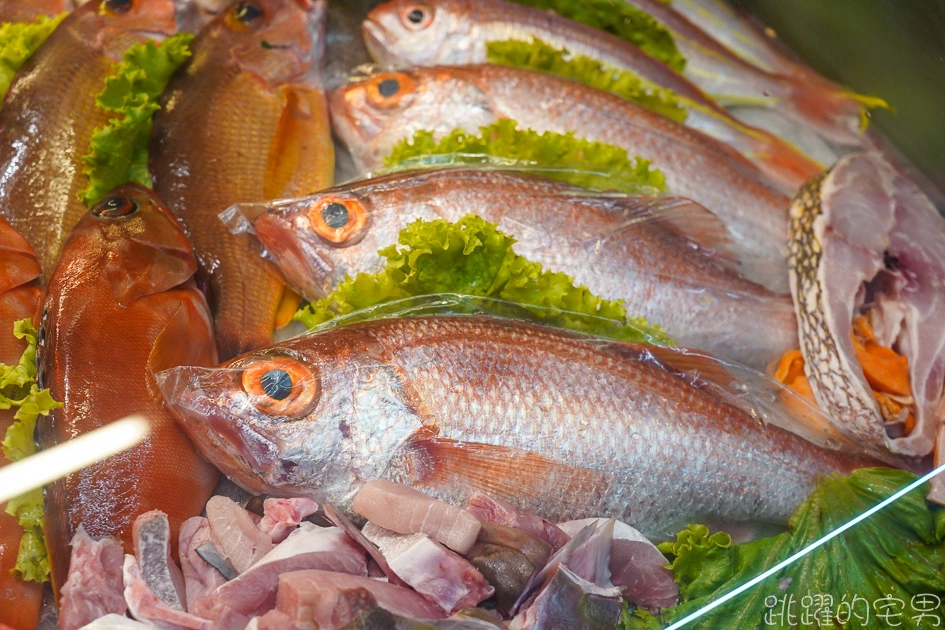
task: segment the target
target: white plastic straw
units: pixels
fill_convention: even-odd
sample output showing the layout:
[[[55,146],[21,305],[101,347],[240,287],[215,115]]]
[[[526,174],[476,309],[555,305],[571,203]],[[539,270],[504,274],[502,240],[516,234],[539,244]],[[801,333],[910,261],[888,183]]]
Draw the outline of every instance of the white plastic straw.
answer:
[[[146,438],[150,431],[149,422],[143,416],[133,415],[117,421],[52,448],[44,450],[0,469],[0,504],[36,488],[44,486],[54,481],[121,452],[134,446]]]

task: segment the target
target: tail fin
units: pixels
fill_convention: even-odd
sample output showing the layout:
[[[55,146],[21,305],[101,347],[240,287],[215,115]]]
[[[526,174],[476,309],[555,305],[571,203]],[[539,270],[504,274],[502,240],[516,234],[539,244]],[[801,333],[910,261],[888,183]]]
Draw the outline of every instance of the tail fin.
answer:
[[[820,135],[830,142],[841,146],[862,147],[865,143],[864,135],[868,126],[871,109],[891,109],[886,101],[878,97],[862,95],[854,92],[841,90],[829,82],[824,81],[806,82],[792,81],[792,89],[788,100],[784,101],[782,106],[787,114],[815,129]]]
[[[778,188],[793,196],[801,186],[813,177],[824,171],[826,167],[812,159],[788,142],[771,134],[759,131],[757,141],[748,156],[763,173],[776,184]]]

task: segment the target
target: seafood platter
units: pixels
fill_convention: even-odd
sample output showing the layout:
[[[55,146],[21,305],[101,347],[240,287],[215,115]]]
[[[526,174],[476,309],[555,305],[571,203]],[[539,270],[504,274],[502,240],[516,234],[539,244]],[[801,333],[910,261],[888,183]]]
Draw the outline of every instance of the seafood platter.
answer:
[[[0,498],[0,629],[372,629],[930,628],[945,625],[945,447],[945,222],[936,207],[940,192],[869,126],[871,112],[891,108],[881,95],[858,94],[808,68],[765,25],[722,0],[21,0],[0,2]],[[129,448],[96,436],[131,415],[144,419],[144,431]],[[111,451],[77,464],[64,448],[88,443]],[[50,462],[46,484],[29,462]]]

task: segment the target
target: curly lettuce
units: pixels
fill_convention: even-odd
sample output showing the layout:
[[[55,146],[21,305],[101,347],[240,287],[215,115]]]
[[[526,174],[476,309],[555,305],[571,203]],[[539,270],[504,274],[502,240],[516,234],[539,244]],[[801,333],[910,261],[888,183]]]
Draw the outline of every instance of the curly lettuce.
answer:
[[[66,15],[65,13],[55,17],[41,16],[34,22],[0,24],[0,101],[5,96],[17,72],[45,41]]]
[[[573,133],[563,134],[552,132],[539,133],[530,129],[520,129],[517,122],[506,118],[480,128],[480,135],[471,135],[459,128],[437,142],[431,131],[421,130],[412,137],[398,142],[384,161],[388,168],[493,163],[510,164],[516,167],[540,170],[542,175],[587,188],[599,190],[614,190],[630,194],[652,194],[666,191],[665,175],[651,166],[651,162],[642,158],[632,159],[624,149],[603,143],[576,138]],[[448,161],[436,160],[437,156],[445,156]]]
[[[83,202],[90,206],[94,204],[115,187],[130,181],[151,187],[151,177],[147,166],[153,114],[161,108],[158,101],[173,73],[191,55],[190,46],[194,36],[188,33],[180,33],[157,44],[151,41],[134,45],[125,52],[122,61],[115,66],[95,104],[102,109],[116,114],[105,127],[96,129],[90,142],[89,153],[82,157],[89,180],[89,186],[80,193]]]
[[[373,274],[362,273],[342,281],[331,295],[300,310],[295,318],[311,328],[335,318],[382,304],[415,296],[451,293],[491,298],[520,305],[531,317],[574,330],[621,339],[668,345],[673,341],[660,329],[650,325],[641,318],[629,318],[622,303],[597,297],[566,274],[551,272],[511,251],[516,240],[476,215],[468,215],[457,222],[416,220],[399,233],[398,243],[379,252],[385,260],[383,270]]]
[[[688,117],[688,109],[673,91],[660,87],[633,73],[608,65],[589,57],[573,54],[566,50],[558,49],[534,37],[531,42],[516,40],[487,42],[487,58],[490,63],[530,69],[547,72],[578,81],[591,87],[612,93],[656,113],[681,123]]]
[[[684,69],[686,61],[678,49],[670,31],[653,17],[625,1],[603,0],[511,0],[517,3],[555,12],[567,18],[607,32],[633,44],[649,55],[658,59],[679,72]]]
[[[945,510],[926,502],[927,487],[917,489],[750,590],[686,627],[711,629],[785,627],[842,627],[849,629],[891,626],[906,628],[932,627],[945,622],[940,604],[945,598]],[[698,610],[824,536],[916,480],[915,475],[901,470],[877,468],[856,470],[850,477],[826,477],[789,521],[789,532],[741,545],[732,545],[730,537],[719,533],[710,535],[706,527],[696,524],[679,534],[676,540],[658,546],[671,560],[671,567],[680,585],[680,605],[655,616],[637,609],[624,617],[623,628],[630,629],[661,627]]]
[[[40,415],[45,416],[62,404],[53,400],[48,389],[40,389],[36,382],[36,354],[37,334],[29,318],[15,322],[13,335],[18,339],[26,339],[27,345],[17,365],[0,364],[0,409],[7,410],[15,408],[14,423],[8,427],[2,443],[3,455],[11,461],[18,461],[35,453],[36,449],[33,437],[37,420]],[[43,537],[43,493],[41,487],[8,502],[6,512],[16,518],[23,529],[16,565],[12,571],[23,580],[42,582],[48,580],[50,568]]]

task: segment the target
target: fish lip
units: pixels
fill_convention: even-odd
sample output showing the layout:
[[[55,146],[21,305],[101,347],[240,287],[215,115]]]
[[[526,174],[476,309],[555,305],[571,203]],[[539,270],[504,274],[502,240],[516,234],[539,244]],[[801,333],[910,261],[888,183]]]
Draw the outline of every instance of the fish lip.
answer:
[[[373,19],[370,14],[362,23],[362,33],[364,38],[365,46],[369,54],[374,61],[379,64],[390,64],[405,65],[407,62],[394,53],[390,44],[390,39],[387,29],[381,24]]]
[[[279,445],[268,439],[239,417],[226,411],[228,397],[218,381],[221,371],[238,372],[232,368],[210,368],[182,366],[156,372],[154,376],[168,408],[205,458],[244,487],[260,493],[271,491],[275,485],[270,480],[279,477]],[[210,392],[220,392],[216,397]]]
[[[301,228],[293,225],[290,219],[279,210],[273,209],[257,217],[253,222],[253,227],[260,240],[275,260],[289,283],[307,299],[312,300],[322,299],[329,293],[330,277],[334,266],[330,260],[324,256],[317,245],[310,243],[307,232]]]

